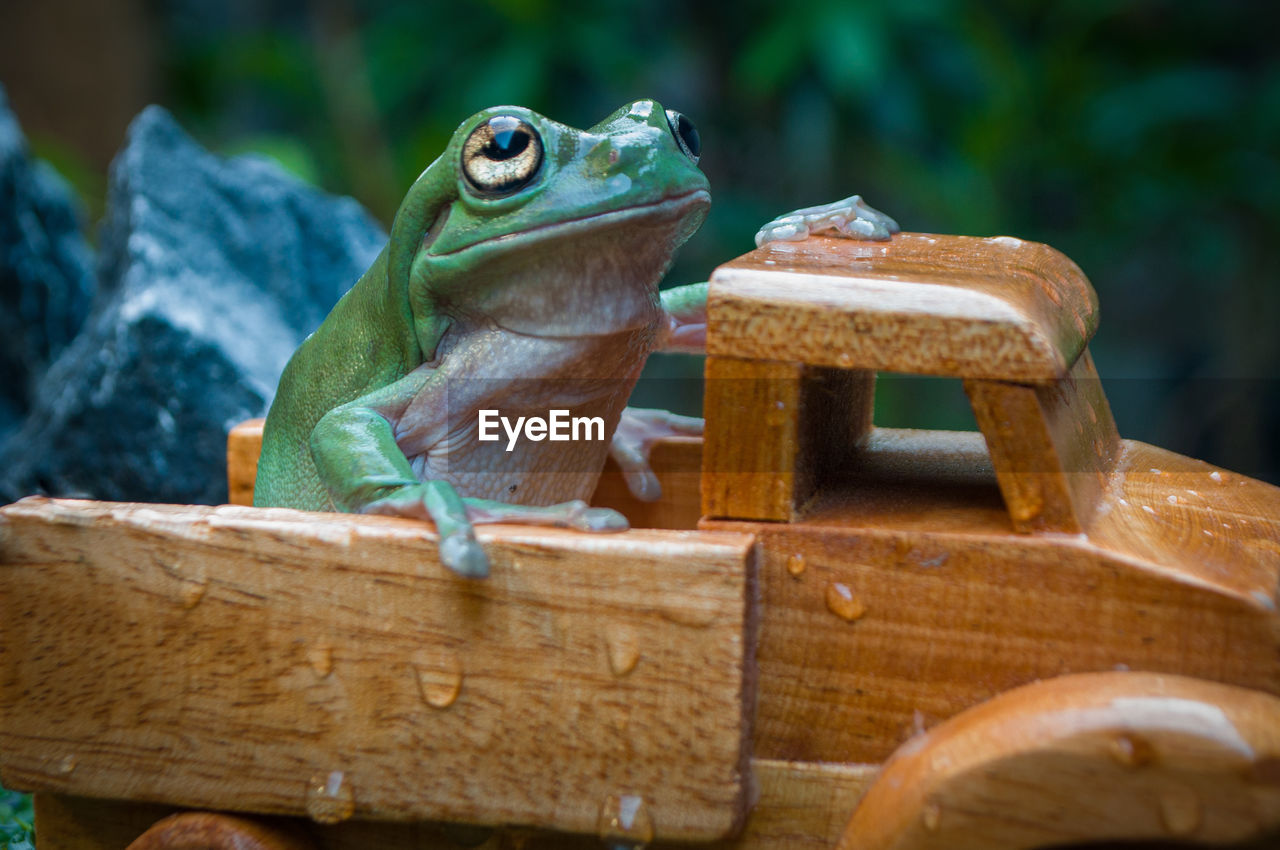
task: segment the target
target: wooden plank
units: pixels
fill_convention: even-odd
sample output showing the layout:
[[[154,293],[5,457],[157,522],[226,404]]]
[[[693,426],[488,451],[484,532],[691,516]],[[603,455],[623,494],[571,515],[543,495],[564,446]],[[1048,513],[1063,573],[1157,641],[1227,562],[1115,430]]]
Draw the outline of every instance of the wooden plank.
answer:
[[[754,752],[757,757],[800,761],[870,763],[883,761],[913,733],[1019,685],[1064,674],[1123,668],[1186,675],[1280,694],[1280,620],[1273,595],[1280,575],[1280,558],[1245,540],[1233,549],[1196,548],[1204,563],[1179,563],[1154,548],[1152,561],[1081,536],[1025,535],[961,524],[949,528],[945,505],[928,514],[902,505],[908,495],[883,500],[833,499],[792,524],[703,520],[705,529],[752,531],[761,542],[761,612]],[[1138,505],[1112,508],[1112,515],[1127,510],[1155,519]],[[1275,536],[1262,522],[1249,523],[1253,533]]]
[[[264,419],[258,418],[245,421],[233,427],[228,435],[227,446],[227,467],[229,503],[235,505],[252,506],[258,461],[262,448]]]
[[[857,804],[880,770],[879,765],[805,763],[758,759],[753,762],[760,795],[745,829],[739,837],[711,845],[718,850],[829,850],[839,838]]]
[[[754,759],[752,765],[758,796],[743,831],[733,838],[701,845],[709,850],[828,850],[838,841],[861,796],[880,771],[879,765],[842,765],[794,763]],[[455,850],[464,844],[457,840],[469,834],[482,850],[519,847],[523,850],[600,850],[600,837],[541,832],[518,828],[498,828],[489,833],[430,822],[417,823],[369,822],[353,820],[333,825],[310,824],[310,835],[320,850]],[[40,850],[120,850],[153,823],[173,811],[168,807],[49,794],[37,795],[37,825],[41,838]],[[689,846],[659,842],[649,845],[655,850]]]
[[[1066,374],[1097,327],[1097,297],[1076,264],[1049,246],[1004,237],[984,238],[903,233],[880,243],[816,236],[800,242],[773,242],[718,268],[712,275],[708,307],[708,355],[799,362],[815,365],[1010,381],[1048,381]]]
[[[430,527],[406,520],[253,508],[114,504],[30,498],[4,508],[0,608],[0,777],[10,787],[183,805],[339,819],[440,820],[532,826],[593,833],[607,799],[638,798],[654,821],[656,837],[704,841],[732,833],[744,814],[751,680],[752,537],[650,531],[608,535],[486,526],[479,534],[495,569],[487,581],[461,580],[439,566]]]
[[[838,841],[859,800],[880,769],[878,765],[838,765],[793,763],[755,759],[752,765],[759,796],[741,833],[735,837],[698,846],[711,850],[828,850]],[[458,850],[460,834],[442,825],[370,824],[351,822],[322,830],[320,842],[323,850],[362,850],[371,846],[384,850]],[[498,830],[487,837],[473,833],[472,841],[481,840],[479,847],[488,850],[517,847],[523,850],[601,850],[603,837],[607,846],[644,846],[656,850],[688,850],[689,845],[664,842],[643,843],[644,827],[627,834],[611,833],[608,828],[596,836],[574,836],[517,829]]]
[[[1120,456],[1121,441],[1091,358],[1087,351],[1078,359],[1067,379],[1047,384],[1027,385],[981,380],[965,380],[965,388],[986,443],[1007,506],[1016,530],[1079,533],[1092,522],[1106,489],[1107,480]]]
[[[1023,687],[964,713],[904,746],[865,795],[838,846],[843,850],[1015,850],[1106,841],[1165,840],[1217,844],[1276,836],[1280,821],[1280,699],[1262,693],[1183,677],[1136,673],[1111,673],[1065,677]]]
[[[707,423],[703,461],[703,516],[786,521],[797,518],[829,474],[840,468],[870,431],[875,374],[864,370],[846,370],[811,367],[796,363],[745,360],[708,356],[704,410]]]

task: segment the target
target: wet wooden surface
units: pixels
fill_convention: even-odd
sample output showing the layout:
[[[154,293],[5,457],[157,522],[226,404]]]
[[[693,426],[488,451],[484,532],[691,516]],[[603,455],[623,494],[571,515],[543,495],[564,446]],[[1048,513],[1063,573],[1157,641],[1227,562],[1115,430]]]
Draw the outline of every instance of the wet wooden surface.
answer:
[[[1013,239],[902,233],[883,243],[814,236],[801,242],[773,242],[720,267],[712,275],[708,307],[708,354],[741,358],[800,362],[815,365],[1009,381],[1047,381],[1065,375],[1098,325],[1098,304],[1091,285],[1073,262],[1047,245]]]
[[[509,527],[479,531],[494,568],[486,581],[463,580],[440,567],[430,526],[410,520],[266,509],[63,501],[33,497],[0,509],[0,774],[6,787],[330,819],[444,820],[529,826],[592,833],[609,805],[644,811],[662,839],[707,840],[729,834],[745,815],[750,699],[753,539],[746,535],[648,531],[609,535]]]
[[[653,850],[676,850],[693,846],[714,850],[830,850],[839,839],[857,803],[880,769],[878,765],[826,765],[754,760],[752,770],[758,795],[743,831],[732,839],[694,845],[666,843],[660,840],[648,845]],[[601,833],[632,844],[643,838],[644,824],[633,823],[631,834],[612,832],[612,824],[604,823],[597,834],[588,836],[546,832],[517,827],[478,829],[435,823],[402,823],[349,821],[329,826],[296,819],[270,819],[266,822],[303,833],[322,850],[457,850],[463,846],[486,850],[601,850]],[[37,829],[41,837],[40,850],[121,850],[151,825],[174,811],[168,807],[43,793],[36,796]]]
[[[1020,850],[1096,840],[1175,840],[1215,844],[1256,839],[1280,829],[1280,697],[1182,677],[1139,673],[1106,673],[1062,678],[1011,691],[910,740],[889,762],[863,798],[838,845],[839,850]]]
[[[1124,669],[1179,673],[1280,695],[1280,625],[1274,593],[1280,578],[1280,490],[1141,443],[1124,442],[1103,503],[1087,535],[1017,533],[1003,505],[994,472],[979,434],[876,429],[846,476],[832,479],[797,521],[789,523],[704,520],[701,528],[754,532],[762,544],[759,679],[755,753],[764,758],[843,762],[880,762],[919,727],[931,725],[1016,686],[1064,674]]]

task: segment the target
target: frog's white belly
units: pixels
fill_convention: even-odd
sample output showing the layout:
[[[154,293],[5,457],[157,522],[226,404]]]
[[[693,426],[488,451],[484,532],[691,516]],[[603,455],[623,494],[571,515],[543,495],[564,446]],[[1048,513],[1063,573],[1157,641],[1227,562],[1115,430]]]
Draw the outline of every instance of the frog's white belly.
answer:
[[[462,495],[530,505],[548,505],[592,496],[613,434],[655,336],[653,326],[608,336],[562,339],[525,336],[498,329],[466,336],[466,347],[451,349],[434,371],[426,391],[420,393],[393,424],[398,443],[419,480],[448,480]],[[515,440],[501,423],[487,430],[496,440],[481,440],[481,410],[492,422],[504,417],[513,430],[521,418],[551,420],[557,410],[564,419],[599,420],[602,427],[579,427],[576,441],[567,425],[569,440],[530,439],[522,427]]]

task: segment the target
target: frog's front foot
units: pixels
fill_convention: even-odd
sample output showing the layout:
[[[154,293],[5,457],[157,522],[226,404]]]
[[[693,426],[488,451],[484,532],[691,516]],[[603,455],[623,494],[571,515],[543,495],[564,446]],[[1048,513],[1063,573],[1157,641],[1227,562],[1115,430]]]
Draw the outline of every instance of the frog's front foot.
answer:
[[[828,204],[797,210],[773,220],[760,229],[755,236],[756,245],[760,246],[771,241],[800,241],[812,234],[828,232],[851,238],[884,241],[900,230],[898,224],[890,217],[867,205],[859,194]]]
[[[628,408],[624,410],[610,446],[610,455],[620,467],[629,490],[638,500],[652,502],[661,498],[661,486],[650,465],[650,453],[654,445],[661,439],[674,436],[703,436],[704,420],[697,417],[682,416],[660,409]]]
[[[405,517],[432,521],[435,525],[439,538],[439,556],[442,563],[458,575],[469,578],[483,578],[489,575],[489,561],[475,535],[465,502],[448,482],[440,481],[428,481],[397,488],[385,496],[363,507],[361,513]]]

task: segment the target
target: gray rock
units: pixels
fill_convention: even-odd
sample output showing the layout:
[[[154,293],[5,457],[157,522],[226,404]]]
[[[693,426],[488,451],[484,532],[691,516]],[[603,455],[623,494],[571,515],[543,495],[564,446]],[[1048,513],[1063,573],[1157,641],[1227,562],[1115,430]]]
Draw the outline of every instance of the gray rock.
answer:
[[[259,158],[221,159],[203,150],[159,107],[149,107],[131,124],[125,148],[113,162],[99,265],[99,299],[86,328],[50,369],[29,419],[0,454],[0,469],[9,468],[0,495],[11,499],[35,492],[116,500],[216,503],[226,500],[225,440],[228,429],[243,419],[264,414],[288,356],[375,258],[387,238],[373,219],[353,199],[324,196]]]
[[[31,406],[39,382],[50,363],[70,343],[88,315],[93,295],[92,254],[82,234],[79,208],[67,184],[46,163],[31,159],[18,122],[8,107],[4,91],[0,87],[0,440],[18,425]]]

